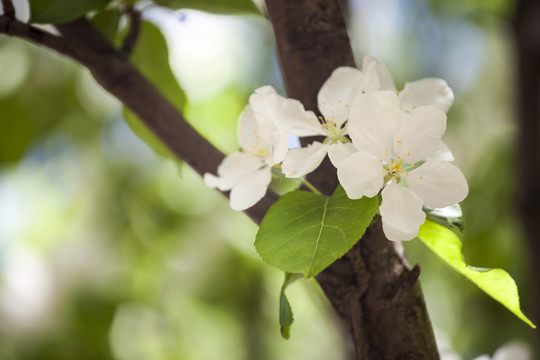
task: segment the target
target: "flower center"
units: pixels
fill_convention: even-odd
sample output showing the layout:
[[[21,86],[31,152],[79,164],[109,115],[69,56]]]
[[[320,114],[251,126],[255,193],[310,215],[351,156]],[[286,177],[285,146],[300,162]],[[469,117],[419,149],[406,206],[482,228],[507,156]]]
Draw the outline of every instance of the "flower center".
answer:
[[[422,164],[420,163],[416,164],[412,163],[405,163],[404,159],[398,156],[391,158],[389,163],[381,161],[383,169],[382,171],[387,173],[385,174],[384,181],[385,184],[391,181],[394,181],[398,184],[407,185],[406,177],[408,176],[410,171]]]
[[[347,121],[340,126],[333,120],[333,116],[331,119],[327,119],[321,116],[317,117],[326,133],[327,137],[324,142],[329,143],[346,142],[349,140],[345,138],[347,127]]]

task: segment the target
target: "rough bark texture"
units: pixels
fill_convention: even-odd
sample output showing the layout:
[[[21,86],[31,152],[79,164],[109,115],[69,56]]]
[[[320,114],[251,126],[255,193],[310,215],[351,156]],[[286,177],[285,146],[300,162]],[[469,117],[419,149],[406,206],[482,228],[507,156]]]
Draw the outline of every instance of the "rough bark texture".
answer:
[[[405,261],[396,254],[393,243],[385,239],[379,218],[368,230],[360,242],[343,257],[317,276],[318,281],[331,303],[350,331],[358,359],[435,359],[439,357],[431,325],[417,278],[419,274],[419,266],[410,271]],[[340,0],[266,0],[268,14],[273,25],[284,78],[289,97],[298,99],[310,110],[317,110],[316,95],[321,86],[335,68],[341,66],[355,66],[354,60],[340,6]],[[309,177],[311,182],[327,195],[337,187],[336,169],[328,162]]]
[[[527,240],[529,250],[534,292],[534,298],[533,302],[536,306],[532,321],[538,323],[540,319],[540,285],[538,281],[540,273],[540,228],[537,224],[540,219],[540,188],[537,183],[540,178],[540,2],[533,0],[520,0],[518,4],[516,17],[514,22],[518,71],[517,76],[517,104],[519,129],[517,159],[519,172],[518,177],[518,190],[517,190],[519,214]]]

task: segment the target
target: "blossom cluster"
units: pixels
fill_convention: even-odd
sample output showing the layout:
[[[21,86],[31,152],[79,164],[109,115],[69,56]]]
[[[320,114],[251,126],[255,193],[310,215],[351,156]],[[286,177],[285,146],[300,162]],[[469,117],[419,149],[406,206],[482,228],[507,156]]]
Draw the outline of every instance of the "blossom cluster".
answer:
[[[261,87],[254,92],[239,119],[239,140],[242,150],[227,156],[217,170],[218,176],[206,173],[204,179],[207,185],[225,191],[230,190],[230,204],[234,210],[244,210],[254,205],[264,196],[272,178],[272,168],[280,169],[286,177],[301,178],[316,169],[327,155],[337,171],[339,181],[350,199],[376,196],[381,192],[382,202],[379,208],[385,235],[390,240],[410,240],[417,236],[419,227],[426,219],[423,207],[440,208],[462,201],[468,193],[467,182],[461,171],[452,163],[454,157],[441,138],[446,129],[446,112],[453,103],[454,94],[443,79],[428,78],[406,84],[403,90],[397,92],[392,78],[382,63],[372,55],[363,59],[362,70],[349,67],[338,67],[322,86],[318,94],[319,116],[305,108],[299,101],[282,97],[270,86]],[[315,141],[306,147],[288,149],[288,135],[300,136],[325,136],[322,142]]]

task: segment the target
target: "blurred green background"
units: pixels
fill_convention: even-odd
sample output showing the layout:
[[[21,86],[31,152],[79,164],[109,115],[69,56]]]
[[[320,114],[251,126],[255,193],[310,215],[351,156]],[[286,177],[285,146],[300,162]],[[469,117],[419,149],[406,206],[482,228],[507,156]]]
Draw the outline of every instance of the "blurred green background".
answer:
[[[282,274],[261,261],[252,246],[257,228],[245,215],[231,210],[225,197],[205,187],[198,175],[168,154],[114,98],[103,92],[86,71],[70,61],[20,40],[0,36],[0,360],[50,359],[185,360],[346,359],[348,351],[327,301],[314,281],[298,281],[287,292],[296,317],[290,341],[280,339],[277,311]],[[527,252],[515,211],[515,62],[509,22],[513,10],[512,1],[462,0],[352,0],[348,3],[350,35],[359,63],[365,54],[374,54],[385,62],[400,89],[405,82],[431,76],[444,78],[455,91],[456,100],[448,115],[448,128],[445,139],[469,181],[470,195],[462,204],[465,218],[464,257],[471,266],[504,268],[516,279],[526,315],[533,310]],[[252,90],[268,83],[284,93],[270,27],[263,17],[246,8],[223,7],[228,1],[202,2],[208,12],[182,9],[193,1],[159,1],[176,9],[145,5],[146,22],[132,58],[184,112],[190,123],[227,154],[237,149],[236,120]],[[534,354],[534,331],[450,269],[416,240],[405,244],[410,261],[422,265],[421,281],[432,321],[445,359],[469,359],[492,352],[509,341],[520,341]],[[94,21],[112,34],[108,22],[116,13],[98,14]],[[23,18],[28,10],[22,1],[17,4]]]

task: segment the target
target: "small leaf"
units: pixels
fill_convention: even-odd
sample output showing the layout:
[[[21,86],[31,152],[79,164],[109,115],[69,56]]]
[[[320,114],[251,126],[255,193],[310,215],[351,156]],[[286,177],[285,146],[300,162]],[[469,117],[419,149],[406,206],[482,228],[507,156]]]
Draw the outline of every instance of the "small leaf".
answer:
[[[256,237],[255,247],[265,262],[287,272],[294,273],[301,273],[308,277],[312,277],[316,275],[346,253],[358,240],[364,233],[374,216],[378,208],[378,197],[355,200],[350,200],[340,185],[331,197],[324,196],[304,191],[293,191],[283,196],[270,208],[262,222]]]
[[[455,204],[442,208],[433,208],[423,207],[423,211],[425,212],[428,219],[441,225],[451,229],[455,229],[463,232],[465,227],[464,222],[462,216],[462,212],[461,208],[459,204]]]
[[[155,0],[156,4],[167,6],[174,9],[186,9],[186,8],[198,10],[216,14],[256,14],[260,15],[259,11],[252,0]]]
[[[112,9],[110,10],[106,10],[99,13],[92,18],[92,22],[100,31],[111,43],[115,43],[116,37],[118,33],[120,19],[123,14],[117,9]]]
[[[170,67],[168,59],[168,49],[165,39],[158,28],[148,22],[142,22],[140,35],[131,57],[132,61],[139,69],[162,93],[180,111],[182,111],[186,98],[182,89],[179,85]],[[172,153],[140,119],[128,109],[125,107],[123,113],[127,123],[137,136],[143,140],[158,155],[178,160]]]
[[[31,13],[30,23],[55,24],[69,21],[84,15],[93,10],[103,10],[111,0],[29,0]]]
[[[463,261],[461,252],[462,248],[461,242],[454,232],[442,226],[428,220],[421,226],[418,237],[425,245],[437,255],[454,270],[467,278],[490,296],[499,302],[519,318],[530,326],[536,329],[536,326],[521,312],[517,287],[511,276],[505,271],[501,269],[479,269],[470,267]]]
[[[292,310],[289,302],[285,294],[285,289],[293,282],[298,279],[303,275],[297,274],[285,273],[285,277],[284,282],[281,289],[280,295],[279,312],[279,316],[280,328],[281,334],[284,339],[290,339],[290,328],[294,321]]]

